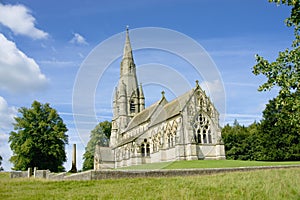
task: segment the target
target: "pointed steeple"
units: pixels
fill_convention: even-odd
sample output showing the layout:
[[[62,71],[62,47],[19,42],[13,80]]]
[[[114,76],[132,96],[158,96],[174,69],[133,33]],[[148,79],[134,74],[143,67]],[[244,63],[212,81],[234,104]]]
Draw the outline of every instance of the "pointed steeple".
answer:
[[[135,67],[132,51],[131,45],[129,37],[129,30],[127,25],[126,30],[126,35],[124,47],[123,53],[123,57],[121,62],[120,71],[120,75],[121,77],[127,74],[130,74],[135,73]],[[126,82],[125,80],[125,84],[127,84]],[[136,76],[135,74],[133,75]]]
[[[131,59],[133,60],[132,50],[130,41],[129,36],[129,28],[127,25],[126,30],[126,36],[124,48],[123,53],[123,59]]]

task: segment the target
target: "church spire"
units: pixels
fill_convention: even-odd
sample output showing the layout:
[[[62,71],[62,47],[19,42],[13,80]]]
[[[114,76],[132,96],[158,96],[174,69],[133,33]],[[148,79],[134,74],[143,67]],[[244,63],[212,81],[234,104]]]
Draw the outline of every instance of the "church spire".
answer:
[[[131,59],[133,60],[132,50],[130,41],[129,36],[129,26],[126,26],[126,36],[124,48],[123,55],[123,59]]]
[[[145,108],[145,99],[141,86],[139,89],[136,72],[136,67],[134,63],[133,55],[129,35],[129,30],[127,25],[125,33],[125,41],[123,55],[122,60],[120,64],[120,76],[117,88],[116,89],[116,94],[114,95],[113,104],[114,110],[112,122],[112,127],[110,147],[116,145],[118,141],[118,138],[122,137],[121,133],[125,130],[128,124],[133,117],[138,113]]]

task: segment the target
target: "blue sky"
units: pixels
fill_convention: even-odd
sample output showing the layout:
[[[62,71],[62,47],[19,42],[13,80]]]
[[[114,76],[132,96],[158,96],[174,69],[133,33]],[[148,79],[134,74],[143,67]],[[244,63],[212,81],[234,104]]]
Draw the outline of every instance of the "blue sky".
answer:
[[[117,0],[105,1],[83,1],[75,0],[69,1],[4,0],[0,2],[0,155],[4,158],[3,163],[4,169],[9,170],[12,165],[7,161],[11,155],[8,143],[9,133],[12,129],[13,118],[17,113],[19,107],[29,107],[35,99],[43,103],[48,102],[58,111],[69,129],[69,144],[78,143],[78,168],[81,168],[81,163],[84,146],[75,128],[72,109],[72,95],[74,83],[79,69],[84,60],[98,44],[116,34],[123,33],[127,24],[131,29],[147,27],[159,27],[174,30],[184,34],[193,39],[203,46],[213,60],[221,75],[225,89],[226,97],[226,112],[220,114],[226,117],[224,123],[233,123],[235,118],[242,124],[248,125],[254,121],[261,119],[261,113],[269,99],[275,96],[277,91],[261,93],[257,91],[258,86],[265,81],[264,77],[252,75],[251,70],[255,62],[254,54],[258,53],[271,61],[275,59],[279,51],[289,47],[293,38],[293,30],[286,27],[283,20],[291,13],[289,7],[272,5],[266,0],[229,0],[225,1],[211,0],[195,0],[181,1],[177,0],[151,1],[121,1]],[[186,77],[192,71],[186,70],[184,61],[175,58],[163,52],[136,51],[134,54],[137,67],[153,60],[174,64],[175,68]],[[101,103],[103,99],[110,101],[111,96],[103,95],[111,91],[104,91],[99,85],[95,95],[97,121],[111,120],[110,103]],[[167,89],[159,86],[153,85],[145,88],[146,106],[159,99],[161,89],[166,89],[168,99],[175,97]],[[112,63],[108,78],[102,79],[114,86],[118,78],[120,59]],[[65,165],[67,170],[71,167],[71,144],[67,148],[68,161]]]

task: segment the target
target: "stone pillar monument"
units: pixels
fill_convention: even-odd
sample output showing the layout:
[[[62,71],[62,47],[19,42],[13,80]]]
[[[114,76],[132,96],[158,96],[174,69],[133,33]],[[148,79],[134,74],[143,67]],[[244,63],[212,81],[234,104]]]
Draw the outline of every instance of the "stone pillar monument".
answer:
[[[70,172],[75,173],[77,172],[76,163],[76,144],[73,144],[73,148],[72,163],[72,167],[70,171]]]

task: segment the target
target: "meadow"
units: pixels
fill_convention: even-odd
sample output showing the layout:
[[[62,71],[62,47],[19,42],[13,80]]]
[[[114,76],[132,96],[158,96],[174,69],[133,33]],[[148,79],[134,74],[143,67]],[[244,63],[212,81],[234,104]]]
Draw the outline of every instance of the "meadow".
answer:
[[[182,161],[166,162],[154,163],[125,167],[124,167],[120,169],[129,170],[142,170],[163,169],[186,169],[205,168],[226,168],[239,167],[260,166],[268,166],[289,165],[300,165],[300,161],[275,162],[261,161],[254,161],[232,160],[191,160],[189,161]]]
[[[288,169],[282,169],[262,170],[246,172],[238,172],[199,176],[175,177],[141,178],[88,181],[56,181],[33,179],[9,179],[9,173],[4,172],[0,173],[0,199],[273,199],[300,199],[300,168],[290,168]],[[167,166],[171,168],[185,165],[193,166],[197,163],[174,162]],[[221,163],[216,166],[225,165]],[[240,164],[235,165],[243,165],[246,163]]]

